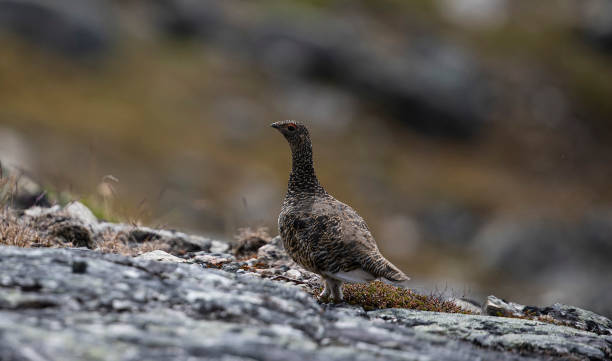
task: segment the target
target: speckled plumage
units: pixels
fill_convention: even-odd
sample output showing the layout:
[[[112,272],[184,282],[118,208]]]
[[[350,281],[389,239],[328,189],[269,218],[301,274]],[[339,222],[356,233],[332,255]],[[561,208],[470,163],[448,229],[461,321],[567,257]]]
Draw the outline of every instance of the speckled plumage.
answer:
[[[290,145],[292,154],[292,168],[287,191],[278,220],[279,230],[285,249],[293,260],[308,270],[321,275],[325,284],[325,288],[321,296],[326,297],[330,295],[336,301],[342,301],[341,286],[343,282],[365,282],[378,279],[394,284],[402,284],[410,279],[382,256],[364,220],[352,208],[330,196],[320,184],[314,171],[311,142],[307,128],[303,124],[293,121],[282,121],[271,125],[284,135]]]

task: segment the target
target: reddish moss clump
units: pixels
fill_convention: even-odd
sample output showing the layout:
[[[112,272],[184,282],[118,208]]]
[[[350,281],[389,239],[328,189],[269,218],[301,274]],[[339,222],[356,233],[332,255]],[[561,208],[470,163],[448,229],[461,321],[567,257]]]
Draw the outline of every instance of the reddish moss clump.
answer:
[[[424,295],[418,294],[408,289],[404,289],[385,284],[379,281],[363,284],[344,284],[344,301],[349,304],[361,306],[367,311],[378,309],[391,308],[403,308],[427,311],[470,314],[471,313],[461,308],[451,301],[445,301],[441,297],[433,295]]]

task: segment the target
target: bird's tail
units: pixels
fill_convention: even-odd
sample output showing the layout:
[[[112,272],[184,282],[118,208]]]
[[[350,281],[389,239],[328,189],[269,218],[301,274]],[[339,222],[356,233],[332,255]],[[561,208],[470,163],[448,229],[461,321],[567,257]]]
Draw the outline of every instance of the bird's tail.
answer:
[[[364,269],[369,272],[377,278],[381,279],[385,283],[399,287],[408,288],[408,283],[411,279],[379,253],[367,260],[363,266]]]
[[[399,282],[387,279],[388,278],[381,278],[381,281],[386,284],[401,288],[409,288],[410,277],[406,277],[408,278],[404,281]]]

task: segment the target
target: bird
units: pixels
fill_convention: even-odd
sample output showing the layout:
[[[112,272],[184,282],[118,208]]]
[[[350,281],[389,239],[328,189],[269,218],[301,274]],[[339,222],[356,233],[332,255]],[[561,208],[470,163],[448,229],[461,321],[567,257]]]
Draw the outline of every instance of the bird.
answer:
[[[278,220],[278,226],[283,245],[289,256],[298,264],[307,270],[320,275],[324,288],[319,296],[320,300],[330,299],[337,304],[343,301],[342,283],[364,283],[378,279],[388,284],[406,288],[410,278],[382,255],[365,221],[354,209],[336,199],[325,190],[316,176],[313,161],[312,145],[308,129],[302,122],[286,120],[270,124],[285,137],[289,144],[292,156],[292,169],[289,177],[287,193],[283,201]]]

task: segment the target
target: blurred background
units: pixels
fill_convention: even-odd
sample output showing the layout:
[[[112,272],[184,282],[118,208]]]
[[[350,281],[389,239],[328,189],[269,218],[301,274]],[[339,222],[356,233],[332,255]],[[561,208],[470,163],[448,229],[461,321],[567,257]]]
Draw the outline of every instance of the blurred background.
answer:
[[[570,303],[612,316],[612,2],[607,0],[532,1],[528,0],[267,0],[257,1],[149,0],[0,0],[0,161],[43,185],[45,194],[31,203],[83,200],[101,218],[183,230],[230,240],[238,228],[267,226],[273,236],[289,173],[291,156],[284,138],[268,126],[273,121],[296,118],[311,127],[318,176],[329,192],[355,208],[366,219],[383,253],[415,279],[415,286],[427,290],[446,290],[476,298],[490,294],[526,304]]]

